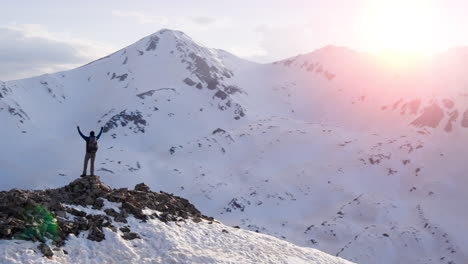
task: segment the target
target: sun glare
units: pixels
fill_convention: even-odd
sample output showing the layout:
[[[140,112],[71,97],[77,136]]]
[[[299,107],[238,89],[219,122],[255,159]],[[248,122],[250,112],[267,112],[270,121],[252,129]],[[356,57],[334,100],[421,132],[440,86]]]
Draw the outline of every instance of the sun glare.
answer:
[[[437,33],[440,25],[435,6],[432,0],[395,0],[391,1],[381,0],[371,0],[365,10],[365,14],[361,17],[364,29],[364,38],[365,44],[371,51],[379,53],[389,53],[391,57],[397,54],[401,57],[407,57],[429,55],[439,52],[443,49],[440,37]]]

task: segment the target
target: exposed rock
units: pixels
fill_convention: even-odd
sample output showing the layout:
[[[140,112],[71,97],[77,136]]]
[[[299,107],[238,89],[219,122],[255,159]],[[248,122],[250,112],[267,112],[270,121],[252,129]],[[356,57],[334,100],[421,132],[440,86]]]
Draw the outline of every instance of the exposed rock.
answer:
[[[172,146],[169,150],[170,154],[173,155],[175,153],[176,147]]]
[[[127,227],[123,227],[119,229],[120,231],[124,233],[129,232],[130,232],[130,229]]]
[[[116,217],[120,215],[117,211],[114,211],[116,210],[112,208],[108,208],[103,211],[107,214],[107,215],[115,218]]]
[[[315,73],[322,73],[323,71],[323,66],[321,65],[319,65],[317,69],[316,68]]]
[[[462,127],[468,127],[468,109],[464,111],[461,123]]]
[[[176,39],[176,48],[180,54],[181,62],[187,65],[186,69],[190,72],[191,76],[183,80],[184,83],[190,86],[194,86],[198,89],[208,88],[208,89],[213,91],[212,99],[217,100],[217,106],[219,110],[224,111],[230,109],[234,109],[234,119],[238,120],[244,116],[245,110],[231,98],[228,96],[230,95],[244,92],[238,87],[233,85],[229,85],[225,83],[226,78],[230,78],[234,76],[233,72],[217,61],[211,60],[207,57],[204,56],[207,51],[204,50],[196,45],[187,44],[186,42]]]
[[[125,232],[122,237],[124,239],[128,240],[139,239],[141,238],[139,234],[132,232]]]
[[[282,62],[284,66],[289,66],[297,59],[295,58],[291,58],[293,59],[289,59],[285,60]]]
[[[449,113],[449,119],[445,127],[445,131],[447,132],[451,132],[452,130],[452,122],[456,122],[457,119],[459,114],[458,115],[458,110],[455,110]]]
[[[38,249],[42,252],[44,256],[49,258],[53,256],[53,253],[49,246],[45,245],[47,244],[41,243],[38,247]]]
[[[226,99],[228,95],[223,91],[222,90],[218,90],[215,94],[213,98],[216,97],[222,99],[220,100],[224,100]]]
[[[4,96],[3,94],[2,96],[2,92],[6,95],[7,90],[8,92],[6,85],[2,82],[0,80],[0,89],[1,87],[0,91],[3,91],[1,92],[0,93],[0,99],[5,97]]]
[[[136,95],[138,97],[142,99],[146,99],[144,98],[153,96],[154,93],[158,91],[162,91],[166,90],[171,91],[175,93],[177,93],[176,89],[174,88],[158,88],[160,89],[155,89],[144,92]]]
[[[408,112],[412,115],[416,115],[418,112],[419,108],[421,104],[421,100],[417,99],[410,101],[404,104],[401,108],[401,114],[403,115],[407,113]]]
[[[242,93],[242,91],[239,87],[232,85],[228,85],[230,86],[225,87],[224,93],[225,91],[226,93],[231,95],[237,93]]]
[[[334,79],[336,75],[327,71],[324,72],[324,77],[328,80],[330,81]]]
[[[159,41],[159,37],[154,35],[152,37],[151,35],[149,42],[148,40],[146,51],[155,50]]]
[[[142,113],[138,111],[134,112],[127,112],[127,110],[123,110],[118,114],[114,115],[104,126],[104,128],[103,132],[106,133],[112,129],[117,128],[120,124],[120,126],[124,127],[130,124],[131,123],[134,125],[132,129],[134,133],[145,133],[145,127],[147,124],[147,122],[143,117]]]
[[[444,115],[444,113],[440,107],[435,103],[432,104],[424,109],[423,108],[423,112],[418,118],[411,122],[412,125],[419,127],[423,127],[427,126],[430,127],[435,128],[438,126]]]
[[[141,184],[138,184],[133,188],[137,191],[149,192],[150,191],[150,187],[147,185],[143,183],[139,183]]]
[[[240,202],[237,198],[233,198],[228,204],[226,208],[223,209],[227,212],[232,212],[234,210],[240,210],[242,213],[245,209],[245,205]]]
[[[14,108],[9,106],[8,108],[8,112],[13,116],[17,116],[22,120],[30,120],[29,116],[23,110],[19,108]]]
[[[102,229],[97,226],[93,226],[90,228],[90,232],[87,238],[88,239],[90,240],[99,242],[105,239],[105,236],[102,230]]]
[[[222,133],[223,134],[227,132],[223,129],[219,128],[218,128],[216,129],[212,132],[213,135],[218,133]]]
[[[135,95],[138,97],[142,99],[146,98],[144,97],[152,96],[156,90],[151,90],[146,92],[145,92]]]
[[[143,213],[142,208],[137,207],[136,205],[130,202],[125,201],[123,202],[122,203],[122,210],[124,210],[124,211],[134,215],[137,218],[143,220],[147,220],[148,216]]]
[[[206,59],[203,58],[192,52],[187,55],[192,59],[193,63],[187,62],[189,64],[188,69],[192,71],[191,72],[197,76],[199,80],[207,84],[208,89],[212,89],[210,90],[216,89],[219,82],[217,78],[217,75],[219,72],[218,68],[214,67],[210,67],[206,60]]]
[[[445,108],[449,109],[453,108],[455,104],[452,100],[448,99],[446,99],[442,100],[442,101]]]
[[[188,77],[183,80],[185,84],[190,85],[188,86],[192,86],[196,84],[196,82],[195,82],[189,78]]]
[[[0,192],[0,239],[21,239],[44,242],[50,239],[53,244],[59,247],[64,245],[69,234],[79,235],[83,231],[89,231],[87,239],[100,242],[106,238],[102,228],[108,228],[117,233],[117,229],[112,223],[117,222],[127,223],[126,218],[131,215],[141,220],[145,221],[150,217],[143,213],[143,209],[157,210],[159,215],[153,214],[150,218],[157,218],[165,222],[192,219],[196,222],[203,220],[213,221],[213,218],[202,215],[188,200],[163,192],[152,192],[146,184],[142,183],[136,185],[134,190],[128,190],[127,188],[113,189],[101,182],[99,176],[84,176],[61,188],[35,191],[14,189],[9,191]],[[69,205],[91,206],[95,209],[102,209],[106,201],[120,203],[119,212],[111,208],[104,209],[102,214],[89,214]],[[132,232],[128,229],[122,229],[124,239],[139,239],[140,235]],[[44,256],[51,257],[54,253],[45,244],[41,244],[40,249]]]
[[[128,76],[128,74],[127,73],[120,75],[116,75],[114,72],[111,78],[111,80],[115,79],[115,78],[119,80],[120,81],[124,81]]]

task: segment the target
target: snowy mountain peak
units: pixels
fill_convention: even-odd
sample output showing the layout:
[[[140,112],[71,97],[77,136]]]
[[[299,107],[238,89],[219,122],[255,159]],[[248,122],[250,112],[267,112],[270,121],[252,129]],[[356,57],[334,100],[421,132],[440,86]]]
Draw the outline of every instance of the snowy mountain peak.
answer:
[[[153,36],[168,37],[170,36],[176,38],[185,39],[193,41],[190,37],[183,32],[179,30],[176,30],[167,28],[163,28],[159,30],[143,38],[143,39],[153,37]]]
[[[171,35],[175,38],[184,40],[189,41],[193,41],[192,38],[185,34],[184,32],[177,30],[170,29],[164,28],[149,36],[156,35],[156,34],[159,35],[164,36]]]
[[[159,41],[164,42],[170,42],[175,44],[178,43],[184,43],[187,45],[196,45],[194,41],[187,35],[181,31],[168,29],[162,29],[141,39],[134,44],[138,43],[142,43],[144,46],[144,50],[148,51],[152,50],[156,50]]]
[[[437,56],[420,67],[403,68],[389,67],[371,55],[336,47],[329,47],[272,64],[250,63],[224,51],[203,47],[180,32],[169,30],[152,34],[96,62],[73,70],[21,80],[0,83],[0,122],[2,126],[1,147],[6,150],[0,158],[0,175],[8,175],[2,181],[2,188],[51,188],[67,184],[82,167],[84,143],[75,130],[77,124],[87,131],[105,127],[96,161],[96,171],[115,188],[133,186],[140,182],[189,198],[198,208],[230,225],[268,234],[302,245],[321,249],[360,263],[431,263],[443,258],[445,262],[464,263],[468,241],[462,230],[466,230],[466,212],[458,208],[459,201],[468,200],[464,187],[468,185],[463,169],[468,150],[460,142],[468,142],[468,79],[465,53]],[[111,231],[108,236],[120,237]]]

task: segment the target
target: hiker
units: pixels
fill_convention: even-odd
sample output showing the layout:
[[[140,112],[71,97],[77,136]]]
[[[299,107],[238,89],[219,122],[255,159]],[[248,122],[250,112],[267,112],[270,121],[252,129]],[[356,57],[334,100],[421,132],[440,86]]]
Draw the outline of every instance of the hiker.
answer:
[[[103,131],[103,127],[102,126],[99,133],[96,137],[94,131],[89,132],[89,137],[83,135],[81,131],[79,126],[77,126],[78,131],[80,135],[86,142],[86,154],[84,160],[84,165],[83,172],[81,176],[81,177],[86,176],[87,166],[89,159],[91,162],[90,171],[90,175],[94,176],[94,163],[96,155],[96,153],[98,149],[98,145],[97,141],[100,137]]]

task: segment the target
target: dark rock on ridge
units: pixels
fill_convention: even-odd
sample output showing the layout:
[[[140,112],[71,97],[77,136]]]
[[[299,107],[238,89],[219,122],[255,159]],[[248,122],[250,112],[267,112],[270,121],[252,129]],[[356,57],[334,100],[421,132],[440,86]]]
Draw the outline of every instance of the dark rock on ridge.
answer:
[[[189,78],[188,77],[183,80],[185,84],[190,85],[188,86],[192,86],[196,84],[196,82],[195,82]]]
[[[468,109],[464,111],[463,114],[462,120],[461,122],[461,126],[466,128],[467,126],[468,128]]]
[[[44,243],[51,240],[54,245],[59,247],[64,245],[69,234],[77,235],[83,231],[89,231],[88,239],[99,242],[105,239],[103,228],[109,228],[115,232],[119,232],[113,224],[115,222],[127,222],[127,216],[131,215],[145,223],[148,219],[158,219],[164,222],[173,221],[184,221],[190,219],[197,223],[203,220],[214,221],[212,217],[204,216],[186,199],[163,192],[154,192],[144,183],[137,184],[133,191],[126,188],[113,189],[101,182],[99,176],[87,176],[79,178],[62,188],[42,190],[24,190],[16,189],[0,192],[0,239],[21,239],[41,242],[38,249],[47,257],[52,257],[53,253]],[[110,208],[103,209],[103,214],[92,215],[66,205],[92,206],[93,209],[102,210],[105,200],[116,203],[120,203],[119,212]],[[139,234],[133,232],[128,228],[121,230],[123,238],[128,240],[141,238]],[[158,211],[158,214],[146,215],[142,209],[150,209]]]
[[[119,127],[119,126],[124,127],[130,124],[133,124],[132,129],[133,133],[145,133],[145,127],[147,124],[147,122],[143,117],[142,113],[139,111],[134,111],[136,112],[124,110],[120,112],[120,113],[113,116],[110,119],[104,126],[104,128],[103,132],[106,133],[112,129]]]
[[[444,113],[442,109],[435,103],[432,104],[424,109],[423,108],[423,113],[416,119],[412,122],[411,121],[411,125],[413,125],[417,127],[430,127],[435,128],[437,127],[444,116]]]
[[[148,40],[146,51],[155,50],[159,41],[160,40],[158,36],[153,36],[155,35],[151,36],[149,42]]]

